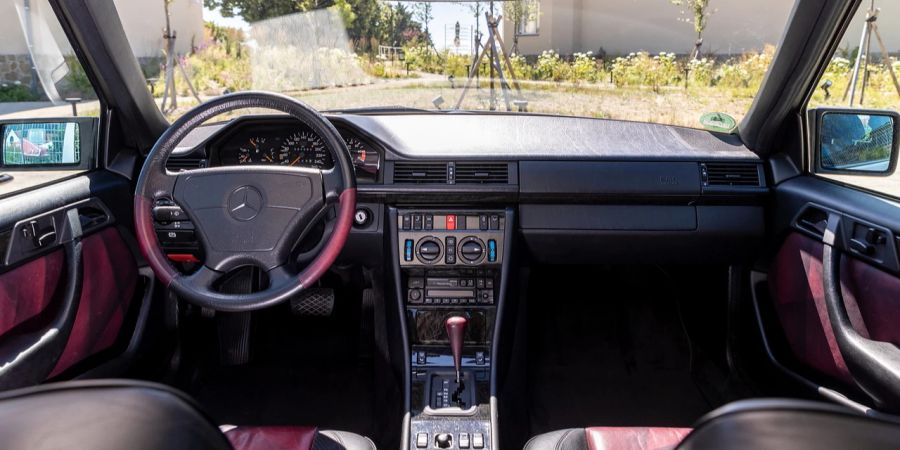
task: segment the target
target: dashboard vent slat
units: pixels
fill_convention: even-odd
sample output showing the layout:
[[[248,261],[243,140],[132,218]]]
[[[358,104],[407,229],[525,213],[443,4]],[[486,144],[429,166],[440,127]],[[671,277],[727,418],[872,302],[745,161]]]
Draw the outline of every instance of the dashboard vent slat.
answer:
[[[393,177],[395,184],[406,184],[447,183],[447,163],[443,162],[395,162]]]
[[[762,187],[761,183],[759,169],[759,165],[755,163],[705,163],[701,165],[701,175],[704,186],[749,187]]]
[[[483,163],[477,162],[475,163],[457,163],[455,180],[457,184],[507,184],[509,181],[508,167],[507,163]]]
[[[166,163],[166,168],[172,171],[178,171],[202,168],[207,167],[207,161],[205,158],[195,157],[170,157]]]

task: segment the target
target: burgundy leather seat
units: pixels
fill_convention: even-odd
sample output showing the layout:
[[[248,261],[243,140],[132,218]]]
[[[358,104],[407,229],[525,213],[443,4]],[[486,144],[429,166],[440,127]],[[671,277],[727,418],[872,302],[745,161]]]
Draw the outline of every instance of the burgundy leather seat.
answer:
[[[692,429],[678,428],[626,428],[604,427],[565,429],[535,436],[525,446],[525,450],[650,450],[675,449],[692,450],[699,449],[722,450],[732,449],[751,450],[819,450],[860,448],[881,450],[897,448],[900,441],[900,421],[886,416],[875,418],[836,405],[818,402],[782,399],[760,399],[736,402],[718,409],[701,418]]]
[[[319,430],[314,427],[290,426],[272,426],[242,427],[222,426],[222,430],[235,450],[293,450],[297,449],[334,450],[375,449],[374,443],[367,438],[353,433],[331,430]]]
[[[97,380],[57,383],[0,393],[0,448],[11,450],[88,448],[95,450],[207,450],[311,450],[374,450],[375,446],[369,439],[352,433],[333,431],[320,431],[313,427],[225,427],[221,431],[187,394],[162,385],[128,380]]]

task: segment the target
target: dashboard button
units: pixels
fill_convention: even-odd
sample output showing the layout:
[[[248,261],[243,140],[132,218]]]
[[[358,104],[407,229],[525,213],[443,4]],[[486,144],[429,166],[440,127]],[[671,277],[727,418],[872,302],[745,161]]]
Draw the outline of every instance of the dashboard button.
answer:
[[[455,215],[447,215],[446,218],[446,229],[449,230],[456,230],[457,228],[457,216]]]
[[[165,230],[163,231],[158,231],[157,236],[160,242],[164,244],[169,243],[191,243],[195,241],[195,236],[193,231],[185,230]]]
[[[480,230],[487,230],[488,228],[488,216],[483,214],[479,216],[479,226]]]
[[[404,245],[404,260],[408,262],[413,261],[413,240],[410,239],[406,239]]]
[[[497,249],[496,240],[492,239],[488,239],[488,262],[496,262],[497,258]]]
[[[422,230],[423,228],[423,218],[422,214],[414,214],[413,217],[412,221],[413,229],[416,230]]]
[[[402,217],[402,229],[406,231],[410,230],[411,228],[411,216],[408,214],[404,214]]]
[[[491,230],[499,230],[500,228],[500,219],[499,215],[491,215],[489,221],[489,226]]]
[[[459,230],[465,230],[467,229],[466,216],[464,215],[457,215],[456,218],[456,229]]]
[[[424,217],[424,229],[427,230],[433,230],[434,218],[435,217],[431,214],[426,214]]]

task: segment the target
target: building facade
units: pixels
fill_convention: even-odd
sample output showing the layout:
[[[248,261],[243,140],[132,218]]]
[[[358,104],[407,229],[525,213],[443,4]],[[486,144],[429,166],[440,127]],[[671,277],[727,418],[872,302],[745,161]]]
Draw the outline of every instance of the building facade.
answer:
[[[684,7],[673,5],[671,0],[523,0],[534,2],[529,10],[535,13],[521,23],[513,24],[506,20],[503,29],[504,40],[508,46],[513,46],[514,34],[518,34],[518,54],[535,55],[547,50],[553,50],[564,55],[590,51],[615,56],[622,55],[641,50],[652,53],[667,52],[689,55],[696,40],[690,13]],[[736,55],[778,43],[793,8],[793,0],[711,0],[709,8],[711,12],[703,38],[702,52],[719,55]],[[880,8],[881,34],[892,53],[900,49],[900,7],[900,2],[877,0],[876,7]],[[841,46],[850,49],[857,47],[864,16],[862,12],[848,32]]]

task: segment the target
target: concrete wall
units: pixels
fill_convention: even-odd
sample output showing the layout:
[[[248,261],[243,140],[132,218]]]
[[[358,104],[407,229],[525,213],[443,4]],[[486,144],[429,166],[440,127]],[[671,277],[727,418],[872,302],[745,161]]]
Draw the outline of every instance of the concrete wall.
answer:
[[[589,51],[597,52],[602,48],[608,55],[619,55],[641,50],[656,53],[665,51],[686,54],[693,48],[695,37],[692,24],[680,20],[682,8],[671,4],[671,0],[540,0],[540,35],[519,37],[519,54],[531,55],[552,49],[562,54]],[[715,10],[710,18],[704,36],[703,51],[721,54],[739,54],[745,51],[758,50],[766,44],[778,44],[793,7],[791,0],[713,0],[710,7]],[[892,53],[900,50],[900,1],[878,1],[876,6],[881,7],[881,33]],[[854,49],[858,43],[864,12],[860,12],[841,45]],[[508,21],[503,27],[504,40],[512,45],[514,27]]]

